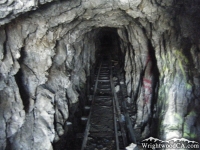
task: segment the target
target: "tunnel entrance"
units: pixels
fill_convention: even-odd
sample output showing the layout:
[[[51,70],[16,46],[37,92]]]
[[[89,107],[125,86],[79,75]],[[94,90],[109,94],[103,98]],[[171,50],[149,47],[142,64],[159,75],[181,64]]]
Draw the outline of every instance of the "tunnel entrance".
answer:
[[[82,141],[81,150],[97,149],[124,149],[131,140],[130,135],[127,129],[125,121],[125,112],[123,111],[125,107],[121,107],[124,100],[126,96],[124,84],[123,63],[125,62],[119,61],[122,56],[119,44],[119,37],[117,33],[117,29],[113,28],[103,28],[98,31],[95,41],[97,49],[96,52],[96,65],[94,69],[94,74],[92,74],[92,81],[90,94],[91,100],[87,105],[89,104],[90,112],[87,117],[87,121]],[[122,135],[117,135],[119,131]],[[121,80],[123,83],[120,84]]]
[[[60,141],[54,144],[54,149],[88,149],[94,149],[98,144],[100,149],[105,148],[109,146],[104,142],[97,142],[100,141],[107,141],[109,142],[114,141],[111,149],[116,149],[117,147],[123,149],[131,143],[137,143],[136,139],[141,140],[141,133],[146,132],[146,128],[149,122],[151,130],[148,134],[154,135],[158,131],[153,127],[157,126],[157,119],[153,118],[157,96],[157,92],[158,72],[154,49],[153,49],[150,39],[148,42],[148,47],[146,59],[143,67],[140,72],[134,74],[132,69],[134,67],[130,59],[134,59],[134,50],[128,41],[125,47],[121,46],[120,39],[116,28],[111,28],[106,27],[90,31],[95,34],[94,38],[92,39],[95,44],[95,64],[90,69],[90,76],[87,77],[87,82],[83,89],[79,89],[79,102],[73,106],[69,107],[69,117],[67,127],[67,131],[63,136]],[[112,130],[112,132],[109,131],[110,135],[106,139],[107,133],[102,135],[106,138],[95,138],[99,135],[98,131],[107,132],[102,130],[103,123],[107,123],[106,125],[111,127],[107,130]],[[133,80],[131,76],[137,76],[139,80],[134,82],[139,85],[134,85],[137,89],[133,92]],[[109,106],[109,110],[114,110],[109,112],[105,109],[100,108],[102,104],[104,108]],[[96,130],[92,129],[92,125],[98,126]],[[110,121],[106,116],[113,116]],[[115,136],[115,132],[120,132],[120,135]],[[96,137],[92,136],[92,132],[95,132]],[[137,116],[138,112],[144,116]],[[99,108],[103,111],[96,112]],[[150,112],[145,114],[144,110]],[[142,120],[145,115],[146,120]],[[134,128],[135,124],[139,125]],[[127,92],[131,90],[131,94]],[[140,108],[136,105],[142,106]],[[136,122],[138,118],[139,122]],[[131,69],[131,71],[126,69]],[[103,114],[107,112],[106,115]]]
[[[1,12],[0,43],[0,104],[1,116],[2,120],[0,124],[1,132],[0,149],[48,149],[80,149],[85,137],[86,124],[93,106],[97,101],[92,102],[96,81],[101,80],[97,85],[97,96],[101,96],[102,105],[110,104],[113,98],[118,97],[121,114],[119,118],[124,121],[120,123],[118,118],[117,126],[120,132],[119,141],[127,141],[126,145],[122,142],[123,147],[129,144],[139,142],[150,137],[166,140],[176,137],[200,142],[200,116],[199,112],[200,82],[200,56],[199,23],[199,0],[149,1],[125,1],[121,0],[115,1],[53,1],[53,0],[33,2],[18,1],[14,2],[3,0],[0,4],[3,8]],[[118,124],[124,124],[126,136],[123,136],[122,128]],[[99,150],[107,147],[104,143],[100,143]],[[102,80],[97,78],[98,71],[101,75]],[[98,118],[102,118],[105,109]],[[113,88],[116,92],[116,97],[113,93]],[[114,87],[110,86],[113,80]]]
[[[88,138],[91,138],[94,146],[96,142],[101,141],[98,146],[101,148],[107,148],[110,143],[111,145],[111,149],[116,149],[116,144],[120,145],[121,148],[126,146],[132,141],[131,136],[128,132],[127,128],[125,124],[125,115],[126,111],[124,111],[126,106],[124,103],[122,108],[121,106],[127,96],[125,83],[124,72],[123,65],[124,67],[123,57],[124,57],[120,49],[119,40],[119,36],[116,28],[100,28],[96,33],[95,40],[94,38],[96,48],[95,52],[96,62],[90,71],[90,77],[88,77],[86,85],[83,93],[79,100],[78,106],[74,106],[69,109],[70,114],[67,127],[68,128],[67,133],[63,136],[61,140],[54,144],[54,149],[80,149],[83,144],[86,137],[85,146],[88,144]],[[86,130],[89,130],[87,123],[88,119],[94,120],[95,118],[93,114],[95,114],[97,119],[101,118],[101,125],[97,123],[95,127],[100,126],[102,127],[97,129],[102,132],[105,132],[105,138],[89,137],[87,138]],[[112,143],[112,141],[116,141],[115,136],[114,125],[113,115],[117,113],[117,110],[119,114],[115,118],[117,130],[122,130],[123,132],[116,143]],[[118,108],[115,113],[112,110],[114,109],[113,102],[114,95],[118,100],[117,107]],[[109,131],[104,131],[104,126],[109,126],[111,127],[106,129]],[[90,149],[95,148],[90,144]],[[99,109],[103,112],[94,111]],[[89,123],[91,126],[95,121]],[[111,133],[108,136],[106,132]],[[95,130],[95,131],[97,135],[98,130]],[[98,80],[98,73],[100,74]],[[108,121],[110,117],[112,120]],[[95,129],[89,128],[93,131]],[[108,110],[107,114],[105,112]],[[92,113],[92,115],[89,114]]]

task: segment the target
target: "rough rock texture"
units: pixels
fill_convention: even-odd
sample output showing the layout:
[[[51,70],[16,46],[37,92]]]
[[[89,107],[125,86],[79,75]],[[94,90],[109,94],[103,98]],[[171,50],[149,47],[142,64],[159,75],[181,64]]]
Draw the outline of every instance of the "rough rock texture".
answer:
[[[198,42],[199,32],[196,23],[198,19],[197,11],[199,11],[199,7],[197,2],[190,3],[182,8],[178,6],[182,6],[185,4],[177,1],[177,6],[176,10],[169,7],[169,9],[173,15],[169,16],[169,13],[164,13],[165,15],[160,16],[158,21],[154,20],[153,22],[138,18],[143,28],[137,25],[128,26],[124,29],[120,29],[119,34],[121,38],[121,48],[124,49],[125,60],[126,82],[128,89],[129,96],[136,102],[137,108],[137,119],[135,127],[141,126],[142,132],[142,136],[143,138],[150,134],[155,136],[155,133],[150,133],[155,127],[159,129],[158,135],[163,139],[169,139],[173,137],[182,137],[199,140],[200,129],[198,120],[199,94],[195,91],[199,91],[199,63],[195,60],[199,58],[199,40]]]
[[[200,65],[199,61],[200,57],[200,47],[198,23],[199,19],[199,2],[195,0],[191,1],[172,0],[164,1],[161,0],[157,1],[136,0],[132,1],[124,0],[115,0],[111,1],[107,0],[96,0],[72,1],[70,0],[53,2],[40,7],[35,11],[27,12],[48,1],[0,1],[0,8],[0,83],[0,115],[1,119],[0,128],[0,149],[27,149],[48,150],[52,149],[52,143],[59,140],[59,137],[64,134],[65,124],[69,115],[68,108],[72,104],[77,102],[80,91],[86,82],[86,77],[90,75],[90,69],[95,60],[95,43],[98,39],[98,35],[101,27],[106,27],[117,28],[120,39],[120,46],[124,56],[124,68],[126,75],[126,82],[128,89],[128,95],[137,106],[136,123],[135,127],[141,127],[141,132],[142,138],[153,134],[163,139],[167,139],[173,137],[183,137],[200,141],[200,127],[199,116]],[[155,127],[160,130],[155,133]],[[26,13],[20,16],[18,16],[22,13]]]
[[[20,14],[24,14],[26,12],[37,9],[40,6],[48,2],[51,2],[52,0],[22,0],[24,1],[18,0],[1,0],[0,3],[0,25],[7,23],[13,19],[14,18],[20,15]]]

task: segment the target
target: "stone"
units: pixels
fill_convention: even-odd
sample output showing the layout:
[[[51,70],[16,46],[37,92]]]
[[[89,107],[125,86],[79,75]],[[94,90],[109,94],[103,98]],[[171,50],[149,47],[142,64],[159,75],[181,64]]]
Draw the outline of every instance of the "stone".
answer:
[[[118,85],[114,87],[116,88],[115,89],[116,93],[120,91],[120,86]]]
[[[117,77],[113,77],[113,81],[117,81],[119,79]]]
[[[132,101],[130,97],[126,98],[127,103],[131,103]]]
[[[106,0],[64,1],[42,0],[38,1],[32,0],[0,0],[0,121],[0,149],[9,149],[8,144],[13,149],[37,149],[48,150],[53,149],[52,143],[60,140],[60,138],[65,132],[65,124],[69,117],[73,118],[75,114],[69,114],[72,105],[78,103],[85,90],[87,79],[90,75],[90,69],[93,67],[96,60],[96,53],[100,48],[98,44],[102,28],[114,28],[118,37],[118,42],[116,42],[120,48],[120,60],[114,65],[123,64],[125,75],[125,82],[120,81],[120,85],[127,86],[127,96],[132,98],[133,103],[128,98],[127,103],[131,108],[134,102],[137,111],[134,118],[138,126],[142,125],[144,131],[139,133],[141,138],[147,137],[150,133],[150,129],[154,128],[151,123],[155,121],[160,123],[157,136],[161,138],[170,138],[173,136],[184,136],[195,140],[199,140],[199,120],[198,109],[200,105],[199,101],[200,69],[199,61],[200,57],[199,51],[200,45],[199,37],[200,33],[199,28],[199,5],[199,1],[148,1],[136,0],[132,1],[124,0],[116,0],[110,1]],[[118,84],[115,88],[117,92],[121,89]],[[59,125],[55,128],[55,122]]]
[[[125,83],[123,81],[119,81],[121,82],[119,83],[123,85]]]
[[[132,143],[130,145],[126,147],[126,150],[136,150],[134,149],[138,146],[136,144]]]
[[[7,87],[0,91],[0,103],[1,103],[0,107],[1,109],[0,114],[2,121],[1,126],[0,124],[1,132],[1,139],[5,139],[7,137],[5,136],[10,137],[14,136],[17,132],[22,126],[25,119],[25,113],[23,109],[23,103],[21,99],[17,85],[14,78],[13,77],[8,80],[10,87]],[[5,144],[1,143],[4,145],[5,148]],[[2,142],[2,140],[0,141]]]

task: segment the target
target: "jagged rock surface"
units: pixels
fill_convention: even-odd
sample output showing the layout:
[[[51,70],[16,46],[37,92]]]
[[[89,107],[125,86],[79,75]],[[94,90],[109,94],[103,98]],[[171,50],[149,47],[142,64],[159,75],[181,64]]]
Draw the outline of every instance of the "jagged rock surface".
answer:
[[[126,82],[128,89],[128,95],[137,107],[136,123],[135,128],[139,126],[142,128],[141,134],[143,139],[149,135],[154,126],[158,126],[159,130],[157,135],[164,139],[173,136],[183,137],[199,140],[200,135],[199,108],[200,63],[198,62],[200,55],[198,22],[199,17],[195,14],[199,12],[198,1],[193,1],[192,3],[179,1],[150,1],[138,0],[129,2],[125,0],[114,1],[104,0],[99,1],[93,0],[89,0],[82,1],[59,1],[47,4],[36,10],[29,13],[25,13],[49,1],[22,1],[4,1],[0,2],[1,25],[0,30],[0,110],[1,123],[0,124],[0,148],[50,150],[53,142],[59,140],[60,135],[64,134],[65,124],[69,116],[68,109],[69,105],[77,102],[80,90],[86,82],[86,78],[90,73],[89,69],[95,61],[95,39],[98,40],[97,36],[101,27],[108,27],[117,28],[120,39],[120,46],[124,56],[125,64]],[[18,17],[21,13],[25,14]],[[155,119],[158,123],[154,123]]]
[[[22,0],[24,1],[18,0],[1,0],[0,3],[0,25],[4,24],[9,22],[14,18],[29,11],[37,9],[40,6],[46,3],[53,1],[54,0],[38,0],[40,1],[34,0]]]

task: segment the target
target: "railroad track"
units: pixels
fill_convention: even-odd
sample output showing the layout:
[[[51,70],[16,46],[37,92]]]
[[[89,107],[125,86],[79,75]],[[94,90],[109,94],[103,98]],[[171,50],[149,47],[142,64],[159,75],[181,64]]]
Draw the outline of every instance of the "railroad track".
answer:
[[[103,58],[101,62],[98,67],[98,70],[96,74],[95,81],[94,90],[91,107],[87,122],[85,131],[81,150],[124,150],[125,146],[127,146],[126,132],[122,124],[123,120],[122,119],[116,92],[115,91],[112,73],[112,67],[111,60],[107,58]]]

